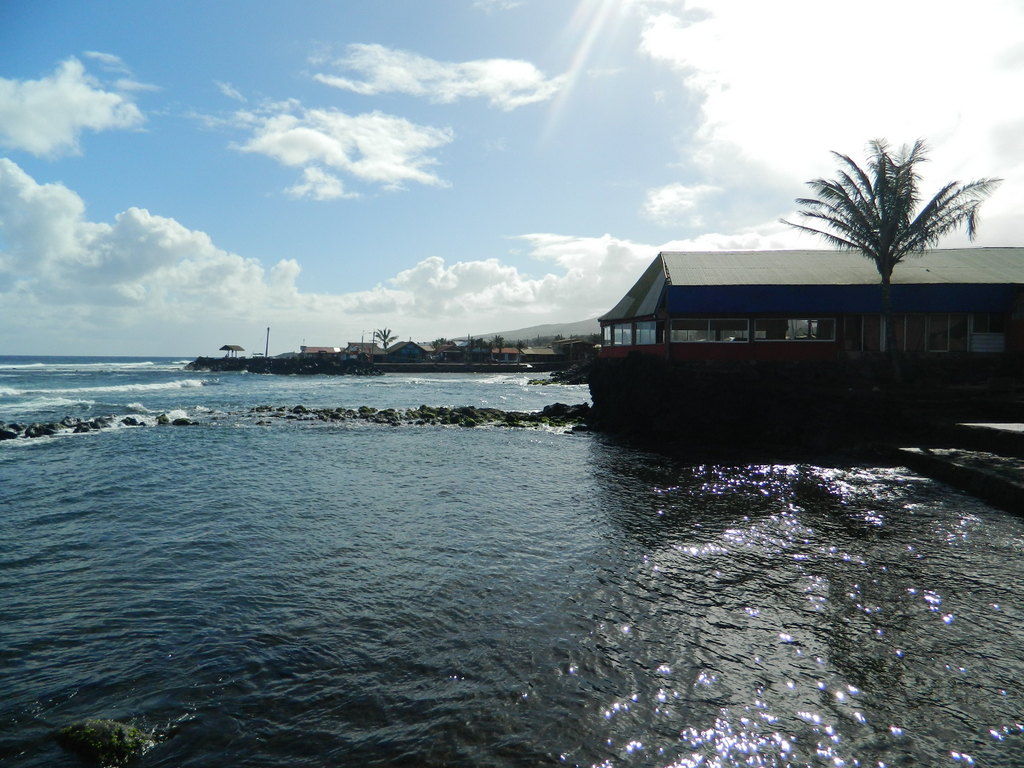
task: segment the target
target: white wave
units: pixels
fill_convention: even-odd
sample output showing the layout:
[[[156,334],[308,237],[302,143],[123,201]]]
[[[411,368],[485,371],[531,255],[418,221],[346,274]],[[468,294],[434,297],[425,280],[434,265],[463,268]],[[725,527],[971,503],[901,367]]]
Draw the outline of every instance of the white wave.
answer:
[[[8,403],[0,404],[0,411],[10,412],[15,411],[29,413],[54,409],[69,408],[89,408],[98,404],[94,400],[57,397],[39,397],[32,399],[19,401],[15,403]]]
[[[9,394],[13,396],[26,395],[68,395],[132,393],[169,391],[176,390],[197,388],[206,386],[208,382],[202,379],[183,379],[175,381],[151,383],[141,383],[92,387],[25,390],[9,390]],[[5,390],[0,390],[0,394],[4,394]]]

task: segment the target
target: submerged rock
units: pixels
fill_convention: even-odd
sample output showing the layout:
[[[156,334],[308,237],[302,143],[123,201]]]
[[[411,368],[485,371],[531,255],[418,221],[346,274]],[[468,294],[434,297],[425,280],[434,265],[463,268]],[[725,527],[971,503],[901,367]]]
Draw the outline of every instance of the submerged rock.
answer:
[[[154,744],[152,736],[135,727],[114,720],[98,719],[89,719],[72,724],[60,730],[57,735],[58,742],[64,747],[94,765],[106,767],[114,767],[127,765],[129,761]]]

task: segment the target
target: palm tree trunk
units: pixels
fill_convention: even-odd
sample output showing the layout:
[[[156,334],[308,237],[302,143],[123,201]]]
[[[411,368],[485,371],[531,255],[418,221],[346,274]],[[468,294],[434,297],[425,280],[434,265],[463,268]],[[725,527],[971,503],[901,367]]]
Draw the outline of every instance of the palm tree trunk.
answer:
[[[891,296],[891,270],[883,273],[881,277],[883,319],[884,327],[885,350],[890,363],[893,382],[897,384],[903,384],[902,369],[900,359],[900,351],[897,344]]]

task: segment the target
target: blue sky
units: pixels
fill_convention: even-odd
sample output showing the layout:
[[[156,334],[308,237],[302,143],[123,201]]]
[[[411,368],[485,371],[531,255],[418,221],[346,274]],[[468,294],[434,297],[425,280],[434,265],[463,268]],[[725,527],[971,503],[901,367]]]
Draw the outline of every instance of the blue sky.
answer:
[[[820,3],[809,0],[428,0],[91,2],[0,0],[0,352],[7,354],[209,354],[226,342],[260,350],[269,325],[272,354],[310,345],[337,345],[384,326],[403,339],[425,340],[591,318],[611,308],[659,250],[818,247],[816,242],[779,224],[808,179],[833,173],[832,149],[862,158],[867,140],[882,136],[897,145],[925,137],[932,149],[923,184],[926,192],[949,180],[999,176],[1005,181],[983,208],[978,245],[1024,245],[1024,37],[1024,6],[1012,0],[901,2]]]

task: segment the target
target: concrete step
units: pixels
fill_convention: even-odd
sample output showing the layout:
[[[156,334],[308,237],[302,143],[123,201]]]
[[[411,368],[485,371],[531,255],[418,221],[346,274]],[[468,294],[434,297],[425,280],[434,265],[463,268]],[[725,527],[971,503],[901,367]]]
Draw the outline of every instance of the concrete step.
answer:
[[[896,449],[896,460],[912,469],[966,491],[1012,513],[1024,515],[1024,459],[993,452],[953,447],[949,448],[927,447],[902,447]]]

